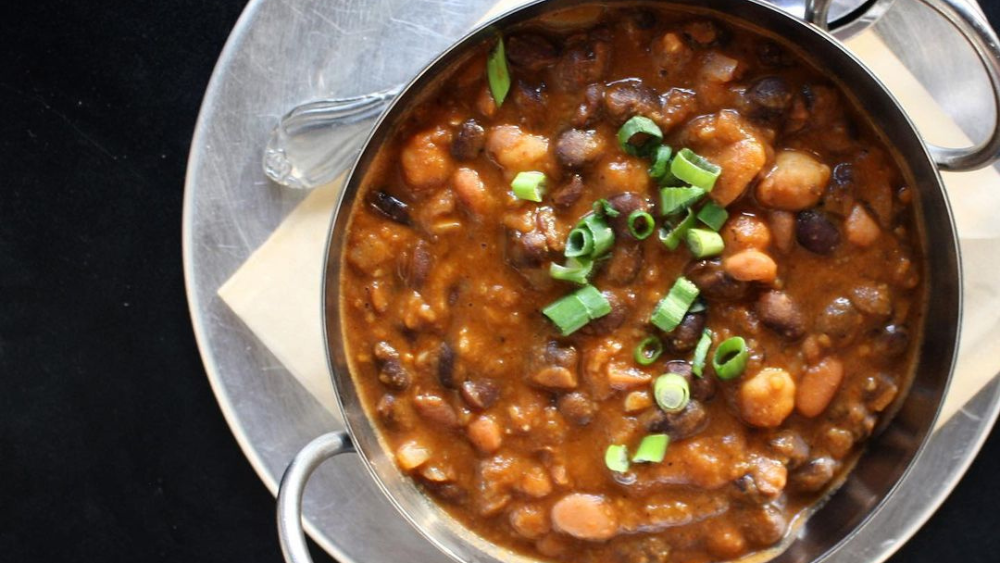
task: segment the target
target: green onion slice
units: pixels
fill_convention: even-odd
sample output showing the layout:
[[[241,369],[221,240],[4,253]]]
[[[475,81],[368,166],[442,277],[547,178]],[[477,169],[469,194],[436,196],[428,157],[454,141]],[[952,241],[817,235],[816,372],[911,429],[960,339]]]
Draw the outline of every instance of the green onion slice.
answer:
[[[695,348],[692,363],[692,373],[697,377],[702,377],[709,349],[712,343],[714,336],[710,329],[705,328]]]
[[[662,182],[669,172],[670,159],[672,155],[672,150],[670,146],[661,144],[652,152],[652,163],[648,171],[650,177],[658,182]]]
[[[582,286],[588,284],[588,278],[593,269],[593,260],[586,258],[572,258],[568,258],[565,266],[553,263],[550,266],[549,272],[551,277],[555,279],[572,282]]]
[[[675,214],[681,212],[690,207],[705,195],[705,190],[697,187],[666,187],[660,189],[660,210],[661,216],[666,216]]]
[[[730,380],[739,377],[745,370],[748,360],[749,354],[745,340],[741,337],[732,337],[722,342],[716,349],[713,357],[712,364],[717,376],[723,380]]]
[[[693,186],[701,188],[710,192],[721,172],[721,168],[690,150],[686,148],[678,152],[671,163],[671,172],[679,179]]]
[[[593,205],[594,212],[599,215],[604,215],[608,217],[616,217],[620,215],[620,211],[614,208],[607,199],[598,199]]]
[[[682,275],[676,281],[666,296],[657,304],[650,318],[650,322],[665,332],[669,332],[675,329],[680,323],[690,307],[697,297],[699,292],[698,287]]]
[[[665,457],[670,440],[668,434],[653,434],[644,436],[631,460],[636,463],[661,463]]]
[[[589,229],[584,226],[578,226],[569,233],[564,251],[564,255],[569,258],[588,257],[593,254],[594,246],[593,234]]]
[[[487,75],[489,87],[493,98],[498,108],[502,105],[509,91],[511,85],[511,81],[505,51],[504,44],[502,36],[498,36],[496,45],[491,51],[487,59]]]
[[[613,444],[608,447],[605,453],[605,465],[612,471],[622,473],[628,471],[630,465],[628,453],[626,446],[624,445]]]
[[[676,250],[679,246],[681,242],[685,238],[687,233],[696,223],[696,215],[690,208],[685,218],[678,224],[670,228],[665,227],[660,230],[659,237],[662,243],[670,250]]]
[[[636,210],[629,215],[627,224],[629,232],[638,240],[643,240],[649,237],[655,230],[656,226],[654,218],[647,212],[640,210]]]
[[[644,366],[652,364],[662,355],[664,348],[662,341],[657,336],[649,336],[637,345],[634,351],[634,358],[637,363]]]
[[[587,311],[589,318],[592,320],[600,318],[611,312],[611,307],[610,303],[598,289],[591,285],[588,285],[578,290],[574,294],[577,298],[584,306]]]
[[[707,310],[707,306],[705,302],[702,298],[698,298],[691,306],[688,311],[688,313],[697,313],[702,312]]]
[[[728,218],[728,212],[721,206],[712,201],[708,201],[697,214],[699,220],[714,231],[719,231],[725,223]]]
[[[705,229],[691,228],[686,234],[686,242],[689,249],[696,258],[704,258],[718,255],[724,250],[724,243],[722,237],[717,232]]]
[[[563,336],[570,335],[584,326],[591,320],[586,306],[577,298],[575,294],[570,294],[559,299],[550,304],[543,309],[542,313],[554,323],[559,329]]]
[[[662,133],[659,127],[650,119],[643,116],[636,115],[629,119],[620,129],[617,135],[620,146],[627,153],[633,155],[646,155],[662,142]]]
[[[671,413],[680,412],[686,407],[690,400],[690,391],[688,383],[685,378],[677,374],[670,373],[659,376],[653,383],[653,390],[654,398],[657,404],[664,412]]]
[[[577,228],[584,227],[588,229],[592,235],[593,245],[592,256],[596,259],[607,253],[611,248],[615,239],[613,230],[604,218],[596,214],[592,214],[585,217]]]
[[[518,172],[511,185],[516,198],[537,202],[541,202],[546,190],[546,177],[544,173],[535,171]]]

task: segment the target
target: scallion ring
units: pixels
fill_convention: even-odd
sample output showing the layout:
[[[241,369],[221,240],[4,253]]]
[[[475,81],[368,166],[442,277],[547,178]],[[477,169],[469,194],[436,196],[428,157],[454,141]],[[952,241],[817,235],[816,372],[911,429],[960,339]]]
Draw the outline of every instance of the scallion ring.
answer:
[[[661,144],[652,152],[652,163],[648,171],[649,176],[658,182],[662,182],[669,172],[670,159],[672,155],[672,150],[670,146]]]
[[[671,228],[667,228],[661,229],[659,234],[660,240],[667,248],[673,251],[678,248],[682,240],[684,240],[688,231],[696,224],[696,215],[690,208],[685,218],[679,223]]]
[[[637,363],[644,366],[652,364],[662,355],[664,348],[662,341],[657,336],[649,336],[637,345],[634,351],[634,358]]]
[[[671,162],[671,172],[679,179],[693,186],[701,188],[707,191],[711,191],[722,170],[719,166],[698,155],[689,149],[685,148],[678,152]]]
[[[569,233],[564,251],[564,255],[569,258],[588,257],[593,254],[594,248],[594,238],[590,229],[585,226],[578,226]]]
[[[621,148],[627,153],[633,155],[645,155],[662,142],[662,133],[659,127],[651,119],[637,115],[629,119],[619,130],[617,136]]]
[[[708,201],[697,214],[698,220],[705,224],[714,231],[719,231],[725,223],[728,218],[728,213],[726,209],[712,201]]]
[[[511,184],[512,189],[516,197],[520,199],[536,202],[541,202],[546,190],[546,177],[544,173],[535,171],[524,171],[517,174]]]
[[[681,276],[675,282],[666,296],[658,302],[650,318],[650,322],[665,332],[672,332],[680,323],[688,310],[699,294],[699,290],[697,286],[685,277]]]
[[[668,434],[653,434],[644,436],[631,460],[635,463],[661,463],[665,457],[670,440]]]
[[[654,382],[653,387],[654,399],[660,409],[667,413],[676,413],[682,411],[688,404],[690,400],[690,390],[689,385],[686,379],[678,374],[670,373],[659,376]]]
[[[600,199],[595,201],[592,207],[595,213],[599,215],[603,215],[614,218],[620,215],[620,211],[614,208],[607,199]]]
[[[718,377],[723,380],[731,380],[740,376],[744,371],[748,362],[749,354],[745,340],[741,337],[736,336],[723,341],[715,350],[712,362],[713,369]]]
[[[580,258],[568,258],[565,265],[560,265],[555,263],[551,263],[549,272],[551,277],[555,279],[572,282],[582,286],[588,284],[588,278],[593,269],[593,260],[585,257]]]
[[[685,234],[685,239],[688,247],[693,256],[697,258],[704,258],[718,255],[724,250],[724,241],[719,233],[706,229],[692,228]]]
[[[714,336],[710,329],[705,328],[695,348],[692,361],[692,373],[697,377],[702,377],[707,358],[708,352],[713,340]]]
[[[626,445],[612,444],[606,449],[605,456],[605,464],[609,470],[619,473],[623,473],[629,470],[630,463]]]
[[[640,210],[636,210],[629,215],[627,223],[628,229],[631,235],[638,240],[643,240],[649,237],[655,230],[656,226],[654,218],[647,212]]]
[[[696,187],[666,187],[660,189],[660,212],[661,216],[667,216],[682,212],[698,202],[707,193],[703,189]]]

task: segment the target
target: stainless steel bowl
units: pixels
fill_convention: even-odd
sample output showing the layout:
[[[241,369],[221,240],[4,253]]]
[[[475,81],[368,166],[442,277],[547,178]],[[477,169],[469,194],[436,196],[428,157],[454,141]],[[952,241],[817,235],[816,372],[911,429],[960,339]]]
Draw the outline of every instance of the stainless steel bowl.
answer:
[[[656,4],[724,19],[779,38],[820,69],[827,69],[892,149],[907,181],[919,194],[915,201],[925,250],[925,273],[928,293],[921,346],[913,382],[895,417],[867,444],[867,450],[836,494],[797,531],[795,539],[775,560],[783,563],[820,561],[835,553],[844,540],[880,509],[923,446],[932,429],[951,377],[956,355],[961,314],[961,274],[956,230],[938,169],[965,170],[990,164],[1000,153],[1000,134],[995,127],[990,139],[967,149],[948,149],[926,145],[894,97],[862,63],[824,30],[756,0],[664,0]],[[297,563],[311,562],[300,521],[302,496],[309,476],[324,460],[344,452],[357,451],[375,482],[400,513],[436,547],[456,561],[497,562],[534,560],[489,543],[457,523],[419,490],[410,478],[399,471],[379,440],[377,429],[367,417],[348,370],[338,306],[338,288],[349,213],[371,163],[396,126],[448,70],[473,48],[503,29],[548,12],[585,3],[578,0],[539,0],[484,24],[453,45],[412,80],[376,124],[350,174],[341,195],[329,239],[325,283],[326,336],[329,364],[348,431],[323,435],[302,449],[285,471],[278,497],[278,528],[286,561]],[[960,0],[921,0],[952,22],[978,52],[994,88],[994,102],[1000,101],[1000,53],[996,36],[980,16]],[[824,1],[807,13],[822,17]],[[631,0],[609,0],[602,4],[632,4]]]

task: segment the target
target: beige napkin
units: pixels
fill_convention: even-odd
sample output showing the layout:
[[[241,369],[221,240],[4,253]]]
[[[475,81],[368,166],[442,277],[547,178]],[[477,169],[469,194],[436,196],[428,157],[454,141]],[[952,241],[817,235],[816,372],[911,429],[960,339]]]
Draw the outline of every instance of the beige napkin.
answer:
[[[287,217],[273,234],[217,292],[298,381],[340,420],[340,415],[326,362],[322,332],[321,282],[326,239],[333,209],[343,178],[317,189]],[[974,172],[944,174],[959,230],[965,277],[965,311],[958,368],[939,425],[955,414],[1000,371],[1000,279],[990,274],[1000,246],[1000,223],[993,218],[1000,209],[1000,176],[994,168]],[[873,31],[869,31],[851,40],[847,45],[880,76],[902,103],[921,131],[938,144],[964,147],[970,141]],[[261,377],[285,377],[282,371],[267,371]],[[494,11],[504,10],[516,2],[502,2]]]

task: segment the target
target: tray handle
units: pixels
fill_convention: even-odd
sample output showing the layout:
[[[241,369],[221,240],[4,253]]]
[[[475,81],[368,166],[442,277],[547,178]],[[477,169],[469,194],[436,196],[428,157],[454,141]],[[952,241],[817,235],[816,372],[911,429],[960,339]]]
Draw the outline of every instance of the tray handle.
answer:
[[[951,23],[970,45],[982,63],[992,86],[995,115],[992,132],[987,139],[970,147],[954,148],[927,143],[932,158],[943,171],[965,171],[978,169],[990,165],[1000,157],[1000,41],[977,5],[966,0],[920,0]],[[805,20],[824,30],[828,30],[828,13],[833,0],[806,0]]]
[[[279,539],[286,563],[313,563],[308,547],[302,524],[302,501],[306,485],[311,475],[324,461],[343,453],[354,452],[354,447],[347,432],[339,431],[325,434],[313,440],[297,453],[283,475],[279,488],[277,499],[277,523]]]

